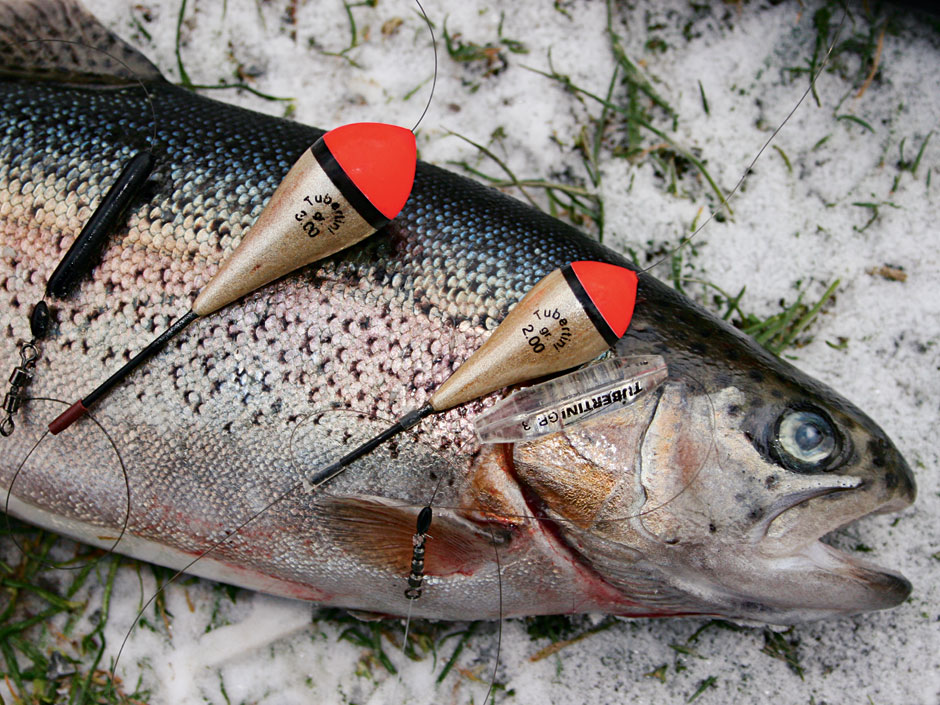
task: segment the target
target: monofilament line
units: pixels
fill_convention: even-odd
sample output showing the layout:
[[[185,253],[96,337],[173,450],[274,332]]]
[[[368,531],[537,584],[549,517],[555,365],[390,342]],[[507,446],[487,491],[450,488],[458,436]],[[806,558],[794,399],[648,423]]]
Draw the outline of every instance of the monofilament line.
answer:
[[[650,266],[640,271],[647,272],[661,264],[692,240],[724,209],[728,208],[729,203],[739,190],[757,162],[766,150],[800,107],[806,98],[813,90],[818,78],[826,67],[830,59],[847,16],[847,11],[844,12],[834,36],[821,63],[800,98],[786,116],[773,131],[752,159],[732,189],[718,206],[710,212],[705,221],[690,235],[681,239],[678,245],[668,254]]]
[[[432,85],[428,99],[424,109],[415,124],[410,130],[414,133],[424,118],[428,111],[432,101],[436,86],[438,74],[438,56],[436,42],[432,24],[420,1],[415,0],[427,25],[431,37],[433,53],[433,68]]]
[[[99,48],[91,46],[75,40],[48,38],[38,38],[23,42],[23,44],[50,42],[75,45],[101,53],[119,64],[131,74],[133,75],[136,82],[144,92],[152,117],[152,125],[153,127],[150,139],[150,150],[152,154],[157,138],[157,117],[151,94],[142,80],[132,68],[124,61],[110,53]]]
[[[234,529],[226,531],[224,536],[199,554],[176,572],[158,588],[137,613],[131,626],[125,634],[111,668],[113,673],[117,673],[117,665],[126,646],[131,634],[144,613],[160,594],[164,593],[168,586],[174,582],[199,561],[239,534],[243,529],[263,515],[273,507],[303,487],[303,483],[298,482],[269,502],[238,525]]]

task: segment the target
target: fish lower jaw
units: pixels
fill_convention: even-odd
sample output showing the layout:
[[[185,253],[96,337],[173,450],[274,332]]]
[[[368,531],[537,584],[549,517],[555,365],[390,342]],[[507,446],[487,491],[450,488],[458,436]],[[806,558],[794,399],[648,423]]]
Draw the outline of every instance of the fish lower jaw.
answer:
[[[817,540],[788,555],[768,557],[758,554],[739,554],[734,562],[711,566],[712,576],[718,574],[717,584],[691,586],[690,593],[698,595],[705,604],[710,604],[727,619],[785,626],[820,620],[837,618],[894,607],[905,601],[911,592],[911,584],[901,575],[851,556]]]
[[[845,527],[872,515],[887,513],[891,502],[872,507],[860,507],[844,489],[803,498],[780,511],[766,522],[763,537],[756,543],[767,570],[777,574],[784,587],[782,591],[795,604],[803,604],[805,609],[798,609],[798,621],[852,614],[894,607],[906,600],[912,589],[910,582],[900,574],[837,548],[828,542]]]
[[[848,614],[885,609],[897,606],[908,598],[912,590],[912,585],[902,574],[885,568],[836,548],[820,540],[808,546],[803,553],[803,557],[817,568],[830,574],[841,586],[839,591],[834,596],[835,607],[844,614]]]

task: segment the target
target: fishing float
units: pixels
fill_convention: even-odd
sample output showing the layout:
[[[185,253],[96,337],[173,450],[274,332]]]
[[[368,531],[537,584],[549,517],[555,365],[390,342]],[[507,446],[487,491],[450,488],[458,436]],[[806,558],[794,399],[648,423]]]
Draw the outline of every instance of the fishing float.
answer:
[[[337,460],[304,478],[308,492],[333,479],[350,465],[395,436],[411,428],[430,415],[443,412],[502,388],[573,368],[593,359],[615,344],[625,333],[632,318],[637,296],[638,276],[632,269],[599,261],[576,261],[554,270],[535,284],[512,309],[484,343],[445,380],[424,405],[405,414],[386,430],[371,438]]]
[[[291,168],[246,236],[197,297],[191,309],[95,389],[77,401],[49,424],[49,432],[55,435],[68,428],[123,380],[198,318],[208,316],[249,293],[301,267],[336,253],[359,242],[386,225],[401,211],[411,192],[416,168],[417,150],[413,131],[403,127],[381,123],[353,123],[336,128],[326,133],[304,152]]]
[[[90,393],[78,400],[49,424],[48,431],[55,436],[73,424],[116,386],[198,318],[205,317],[286,274],[352,246],[385,226],[400,213],[412,190],[417,164],[416,131],[431,105],[437,81],[438,59],[433,27],[419,0],[415,0],[431,35],[434,63],[431,91],[422,112],[412,129],[384,123],[368,122],[347,124],[326,132],[296,160],[241,243],[198,295],[191,309]],[[109,222],[118,220],[118,209],[110,208]],[[107,231],[103,224],[97,230]]]

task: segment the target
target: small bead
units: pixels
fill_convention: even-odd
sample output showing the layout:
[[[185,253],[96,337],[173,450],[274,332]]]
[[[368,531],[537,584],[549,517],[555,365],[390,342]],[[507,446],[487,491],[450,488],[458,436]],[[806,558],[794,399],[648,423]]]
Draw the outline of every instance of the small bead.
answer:
[[[427,534],[431,524],[432,518],[432,510],[430,506],[426,506],[420,512],[416,523],[417,525],[417,533],[422,535]]]
[[[50,311],[45,301],[39,301],[34,307],[30,316],[30,326],[32,335],[34,339],[41,339],[45,337],[49,330],[51,319]]]

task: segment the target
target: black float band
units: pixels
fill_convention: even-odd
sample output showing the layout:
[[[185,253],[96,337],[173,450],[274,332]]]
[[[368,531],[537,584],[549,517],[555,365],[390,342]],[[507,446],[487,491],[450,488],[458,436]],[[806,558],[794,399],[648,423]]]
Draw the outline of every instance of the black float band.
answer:
[[[602,315],[584,288],[570,264],[562,268],[562,274],[577,299],[583,307],[586,313],[598,332],[611,347],[620,339],[613,330]]]

